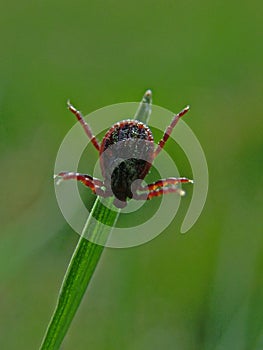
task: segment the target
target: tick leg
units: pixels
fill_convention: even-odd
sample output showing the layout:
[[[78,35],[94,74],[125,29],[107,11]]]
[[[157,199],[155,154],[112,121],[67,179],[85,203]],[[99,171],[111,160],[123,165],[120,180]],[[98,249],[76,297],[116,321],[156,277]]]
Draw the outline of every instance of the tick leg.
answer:
[[[192,182],[194,181],[184,177],[181,178],[172,178],[162,179],[155,182],[151,184],[144,186],[145,187],[141,186],[136,190],[141,191],[148,191],[148,194],[147,192],[141,193],[135,193],[133,197],[134,199],[141,200],[149,200],[155,197],[170,193],[177,193],[181,196],[185,195],[185,191],[175,186],[179,183],[194,183]]]
[[[154,197],[158,197],[167,194],[172,193],[176,193],[180,195],[180,196],[184,196],[185,195],[185,191],[179,188],[173,187],[169,187],[167,188],[162,188],[150,191],[147,196],[147,200],[149,200],[153,198]]]
[[[159,154],[162,149],[169,138],[171,134],[173,129],[176,125],[180,118],[189,111],[190,107],[188,106],[187,106],[180,112],[173,117],[171,122],[169,126],[167,127],[161,140],[160,140],[156,149],[154,152],[154,158]]]
[[[96,194],[103,197],[107,197],[111,195],[108,191],[104,190],[104,183],[100,180],[96,178],[91,177],[90,175],[77,173],[75,172],[60,172],[60,173],[54,176],[56,183],[56,184],[60,184],[61,181],[74,179],[75,180],[82,182],[84,185],[88,187]]]
[[[80,111],[78,111],[69,101],[67,102],[68,108],[74,115],[75,115],[82,126],[85,132],[91,141],[95,148],[99,151],[100,149],[100,145],[98,141],[94,135],[90,127],[86,121],[84,119]]]
[[[170,178],[162,179],[155,182],[151,184],[149,184],[143,187],[140,187],[139,190],[146,190],[150,191],[155,190],[159,188],[164,188],[170,185],[173,186],[177,185],[179,183],[194,183],[192,182],[194,181],[184,177],[176,178],[172,177]]]
[[[185,191],[179,188],[175,187],[167,187],[165,188],[159,188],[151,191],[147,193],[136,193],[133,195],[133,199],[140,200],[149,200],[153,198],[154,197],[156,197],[171,193],[176,193],[180,195],[180,196],[184,196],[185,195]]]

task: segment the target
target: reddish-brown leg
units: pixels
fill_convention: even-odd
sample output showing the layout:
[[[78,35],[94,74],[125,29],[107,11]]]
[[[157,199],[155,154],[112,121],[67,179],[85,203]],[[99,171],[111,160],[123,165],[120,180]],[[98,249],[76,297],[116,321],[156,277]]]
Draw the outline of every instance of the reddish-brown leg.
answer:
[[[149,200],[155,197],[170,193],[177,193],[181,196],[185,194],[185,191],[180,188],[176,187],[175,186],[179,183],[194,183],[192,182],[194,181],[187,178],[184,177],[180,178],[172,178],[162,179],[155,182],[151,184],[149,184],[145,186],[141,186],[136,190],[141,191],[146,191],[148,192],[140,193],[135,193],[133,197],[134,199],[143,200]]]
[[[147,196],[147,200],[149,200],[153,198],[154,197],[156,197],[171,193],[176,193],[180,195],[180,196],[184,196],[185,195],[185,191],[179,188],[173,187],[170,187],[166,188],[162,188],[150,191]]]
[[[74,179],[75,180],[82,182],[85,186],[89,187],[93,192],[94,193],[100,196],[105,197],[112,195],[112,193],[110,193],[104,189],[104,183],[100,180],[96,178],[94,178],[86,174],[82,174],[74,172],[60,172],[59,174],[55,175],[55,180],[58,185],[61,181]]]
[[[149,200],[153,198],[154,197],[156,197],[171,193],[176,193],[180,195],[181,196],[185,195],[185,191],[179,188],[173,187],[167,187],[163,188],[159,188],[151,191],[147,193],[135,193],[133,197],[134,199],[139,200]]]
[[[159,154],[162,149],[169,138],[171,134],[173,129],[176,125],[180,118],[189,111],[190,107],[188,106],[187,106],[179,113],[174,116],[170,124],[166,129],[162,138],[159,142],[157,147],[154,153],[154,158]]]
[[[179,183],[193,183],[193,180],[191,180],[187,178],[184,177],[178,178],[171,177],[171,178],[162,179],[155,182],[151,184],[146,185],[145,187],[141,187],[140,190],[146,190],[150,191],[155,190],[159,188],[164,188],[170,185],[173,186],[177,185]]]
[[[80,111],[78,111],[69,101],[67,102],[68,108],[74,115],[75,115],[82,126],[85,132],[91,141],[95,148],[99,151],[100,149],[100,145],[98,141],[94,135],[90,127],[86,121],[84,119]]]

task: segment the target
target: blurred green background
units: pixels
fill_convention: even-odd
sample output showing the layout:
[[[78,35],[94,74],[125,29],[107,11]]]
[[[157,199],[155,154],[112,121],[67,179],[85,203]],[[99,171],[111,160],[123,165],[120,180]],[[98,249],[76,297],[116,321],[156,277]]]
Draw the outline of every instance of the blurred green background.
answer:
[[[208,200],[200,219],[185,236],[178,233],[190,199],[183,200],[182,208],[170,226],[159,237],[144,245],[129,249],[106,249],[92,282],[63,344],[63,349],[120,349],[135,350],[156,349],[204,350],[263,349],[263,282],[262,187],[263,183],[262,100],[263,83],[262,70],[262,3],[258,1],[243,2],[177,1],[74,1],[13,1],[2,5],[0,17],[1,54],[0,90],[1,206],[0,263],[0,349],[37,349],[40,343],[54,307],[64,273],[79,236],[67,225],[57,205],[52,178],[56,154],[63,137],[76,121],[65,108],[68,98],[86,114],[98,108],[118,102],[139,101],[147,87],[152,89],[155,104],[177,112],[188,103],[193,107],[185,120],[198,137],[207,157],[210,177]],[[90,154],[91,162],[95,161],[97,155],[95,149]]]

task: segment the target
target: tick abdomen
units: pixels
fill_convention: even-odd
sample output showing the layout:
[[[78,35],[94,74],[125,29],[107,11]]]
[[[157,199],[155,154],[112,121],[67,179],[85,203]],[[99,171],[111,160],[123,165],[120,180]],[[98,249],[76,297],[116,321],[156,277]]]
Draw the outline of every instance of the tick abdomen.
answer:
[[[105,169],[105,183],[110,185],[112,191],[116,198],[125,202],[127,198],[133,198],[131,186],[136,179],[144,179],[150,169],[153,159],[154,144],[150,141],[132,138],[120,141],[116,144],[110,145],[101,156],[103,160],[103,169]]]
[[[105,183],[110,183],[113,194],[120,200],[125,202],[127,198],[132,198],[132,193],[131,186],[134,181],[138,179],[143,179],[148,173],[152,163],[153,159],[154,146],[152,133],[146,125],[140,122],[131,120],[127,120],[115,124],[106,134],[102,142],[100,151],[101,155],[101,168],[105,179]]]
[[[116,198],[122,201],[126,201],[127,198],[132,198],[133,196],[132,189],[132,185],[135,180],[139,179],[143,179],[149,171],[152,164],[142,159],[131,158],[121,162],[118,166],[117,165],[114,169],[111,176],[111,187],[112,191]]]

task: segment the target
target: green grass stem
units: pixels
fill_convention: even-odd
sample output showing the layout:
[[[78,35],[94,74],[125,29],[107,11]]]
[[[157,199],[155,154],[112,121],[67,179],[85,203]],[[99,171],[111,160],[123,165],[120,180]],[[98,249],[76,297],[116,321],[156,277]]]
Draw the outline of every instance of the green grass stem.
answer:
[[[117,221],[120,211],[112,210],[113,206],[113,198],[109,198],[105,200],[103,205],[98,197],[97,198],[90,213],[68,267],[61,286],[56,306],[39,350],[55,350],[59,349],[64,338],[68,330],[93,275],[102,253],[108,237]],[[144,95],[139,107],[134,117],[134,119],[147,123],[149,119],[151,111],[151,91],[148,90]],[[84,237],[90,237],[92,241],[96,236],[96,241],[100,241],[102,245],[95,244]],[[92,223],[92,217],[96,217],[96,224]]]

